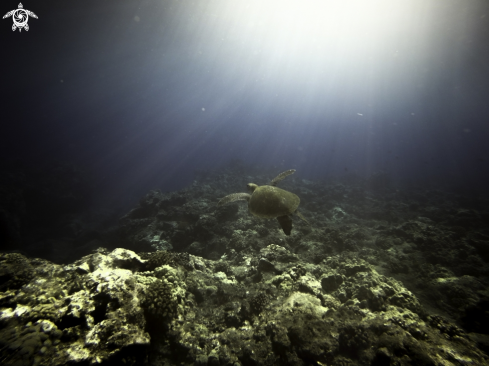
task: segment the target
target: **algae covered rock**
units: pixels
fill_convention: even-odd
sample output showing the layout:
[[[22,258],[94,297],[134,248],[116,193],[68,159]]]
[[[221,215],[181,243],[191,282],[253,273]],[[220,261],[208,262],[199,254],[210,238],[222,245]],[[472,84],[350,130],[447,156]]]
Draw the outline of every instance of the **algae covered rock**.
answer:
[[[308,364],[349,365],[425,365],[488,364],[489,358],[476,347],[475,338],[441,316],[428,316],[416,297],[398,281],[380,274],[366,261],[346,254],[329,257],[319,263],[304,262],[284,247],[272,244],[259,251],[214,261],[180,253],[135,253],[125,249],[101,250],[65,267],[16,255],[12,261],[24,264],[33,273],[21,283],[0,292],[0,358],[5,365],[146,365],[150,366],[182,364],[243,365],[304,365]],[[264,261],[274,269],[265,268]]]
[[[146,261],[127,249],[117,249],[111,252],[101,252],[90,255],[70,265],[64,267],[44,261],[42,266],[33,266],[38,262],[20,256],[4,256],[3,266],[10,268],[11,262],[23,264],[33,273],[1,294],[0,325],[1,358],[11,364],[27,365],[40,364],[60,365],[84,363],[93,364],[119,360],[127,364],[138,364],[146,361],[146,354],[151,338],[146,329],[147,317],[155,313],[152,309],[158,308],[158,314],[163,314],[163,321],[170,321],[176,316],[177,298],[186,292],[180,289],[177,280],[171,275],[166,278],[160,274],[160,278],[154,277],[151,272],[146,272],[142,276],[138,269],[143,269]],[[19,274],[25,273],[18,267]],[[171,273],[171,268],[164,273]]]

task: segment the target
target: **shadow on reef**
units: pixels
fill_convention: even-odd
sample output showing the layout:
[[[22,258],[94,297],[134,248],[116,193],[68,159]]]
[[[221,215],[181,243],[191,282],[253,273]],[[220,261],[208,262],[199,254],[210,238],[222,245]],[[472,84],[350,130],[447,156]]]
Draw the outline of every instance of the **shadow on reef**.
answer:
[[[116,223],[122,212],[119,207],[108,202],[100,203],[96,191],[93,178],[87,172],[73,164],[61,162],[43,162],[38,164],[15,161],[6,162],[1,160],[0,168],[0,249],[6,251],[20,251],[29,255],[45,258],[58,263],[67,263],[89,253],[100,244],[101,231]]]

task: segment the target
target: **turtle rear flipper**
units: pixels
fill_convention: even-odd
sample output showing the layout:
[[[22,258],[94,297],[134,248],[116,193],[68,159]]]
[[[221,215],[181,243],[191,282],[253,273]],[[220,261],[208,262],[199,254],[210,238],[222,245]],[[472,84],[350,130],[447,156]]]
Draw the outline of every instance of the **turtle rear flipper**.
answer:
[[[240,200],[244,200],[249,201],[251,195],[247,193],[235,193],[224,197],[218,202],[218,206],[221,206],[228,203]]]
[[[310,226],[311,226],[311,225],[305,217],[298,211],[294,212],[304,221]]]
[[[297,170],[293,169],[291,169],[281,173],[270,182],[269,185],[274,186],[276,186],[278,182],[279,182],[289,175],[293,174]]]
[[[291,218],[287,215],[283,215],[285,216],[281,216],[277,217],[277,219],[283,230],[286,235],[290,235],[292,227],[292,222]]]

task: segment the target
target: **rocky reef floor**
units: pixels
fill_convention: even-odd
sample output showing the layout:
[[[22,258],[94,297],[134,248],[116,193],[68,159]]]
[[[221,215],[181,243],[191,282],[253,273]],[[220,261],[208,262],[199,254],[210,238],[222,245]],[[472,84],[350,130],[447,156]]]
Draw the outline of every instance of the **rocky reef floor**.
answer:
[[[216,208],[218,200],[228,194],[245,191],[246,183],[266,184],[273,176],[258,174],[250,176],[241,171],[231,170],[212,174],[201,174],[190,188],[172,193],[150,192],[115,225],[82,235],[71,244],[75,253],[87,252],[81,258],[58,263],[13,252],[0,254],[0,365],[351,365],[489,365],[489,201],[437,190],[390,188],[380,174],[366,181],[340,182],[314,182],[288,176],[279,186],[301,197],[300,211],[311,225],[295,217],[291,236],[285,236],[276,220],[264,220],[252,217],[243,201]]]

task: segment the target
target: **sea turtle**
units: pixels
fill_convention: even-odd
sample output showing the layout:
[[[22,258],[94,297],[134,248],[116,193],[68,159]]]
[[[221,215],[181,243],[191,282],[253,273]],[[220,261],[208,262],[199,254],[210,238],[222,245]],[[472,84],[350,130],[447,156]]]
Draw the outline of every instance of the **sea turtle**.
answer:
[[[251,192],[251,194],[245,193],[235,193],[224,197],[218,202],[218,206],[239,200],[244,200],[248,201],[248,208],[250,213],[259,218],[277,218],[285,234],[289,236],[292,228],[292,221],[289,215],[295,213],[308,224],[310,223],[297,211],[300,201],[298,196],[285,190],[276,187],[277,183],[289,175],[295,173],[295,168],[281,173],[276,177],[267,185],[259,186],[253,183],[248,183],[247,187]]]
[[[35,14],[31,11],[24,9],[23,10],[23,5],[19,2],[18,8],[11,11],[7,13],[3,16],[3,19],[12,16],[14,25],[13,23],[12,30],[14,31],[18,28],[20,33],[23,27],[27,32],[29,29],[29,27],[27,23],[28,21],[29,16],[30,16],[37,19],[38,18],[36,14]]]

